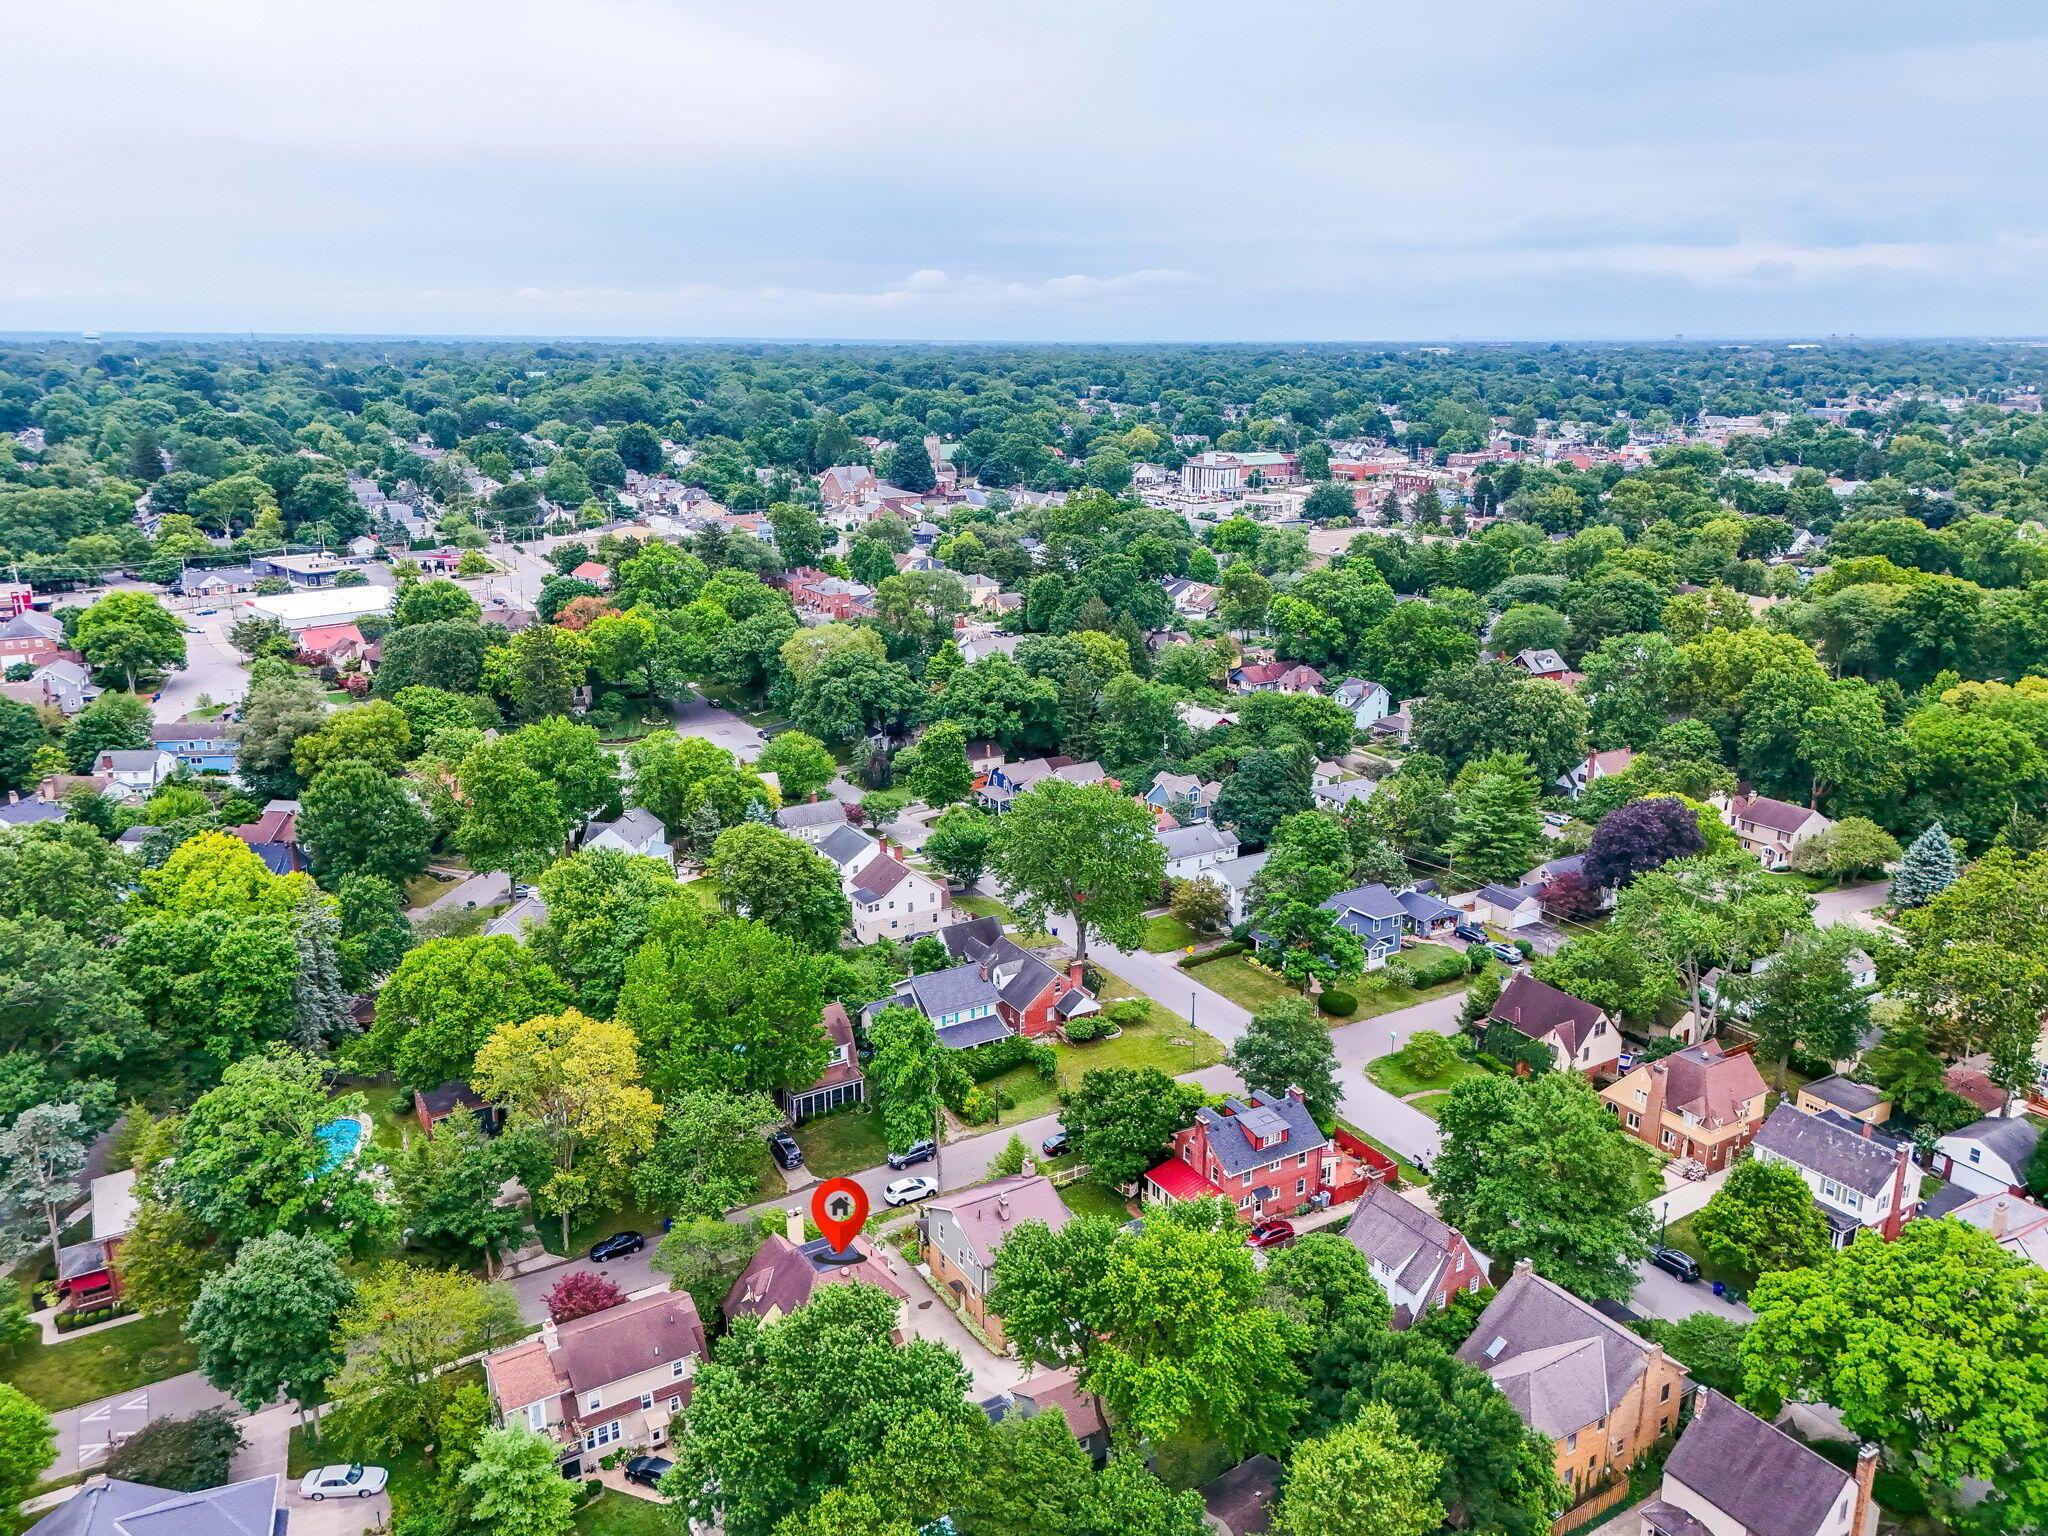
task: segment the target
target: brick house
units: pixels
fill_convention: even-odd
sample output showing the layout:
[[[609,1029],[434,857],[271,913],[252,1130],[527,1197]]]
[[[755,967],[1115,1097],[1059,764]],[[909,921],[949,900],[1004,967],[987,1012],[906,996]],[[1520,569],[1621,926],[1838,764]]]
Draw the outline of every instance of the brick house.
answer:
[[[1555,1471],[1577,1500],[1615,1480],[1675,1431],[1691,1383],[1682,1366],[1654,1344],[1533,1271],[1524,1259],[1481,1315],[1473,1332],[1456,1351],[1457,1358],[1488,1374],[1527,1425],[1553,1442]]]
[[[1530,1040],[1549,1046],[1556,1071],[1575,1071],[1589,1077],[1615,1067],[1621,1051],[1621,1035],[1611,1018],[1595,1005],[1525,974],[1516,974],[1504,988],[1488,1016],[1488,1022],[1505,1022]]]
[[[666,1442],[669,1423],[690,1398],[695,1368],[706,1356],[706,1333],[689,1293],[664,1290],[641,1295],[603,1311],[560,1324],[543,1323],[539,1335],[485,1356],[486,1379],[499,1424],[518,1422],[556,1441],[567,1477],[596,1471],[596,1459],[616,1446],[660,1446]]]
[[[1633,1137],[1674,1157],[1693,1159],[1714,1173],[1730,1165],[1737,1153],[1750,1144],[1765,1118],[1766,1085],[1749,1054],[1727,1055],[1716,1042],[1707,1042],[1637,1066],[1601,1092],[1601,1097]]]
[[[722,1306],[728,1324],[743,1314],[770,1324],[804,1306],[821,1287],[837,1284],[872,1285],[897,1301],[899,1320],[909,1294],[894,1272],[899,1260],[887,1247],[878,1247],[865,1236],[856,1236],[844,1251],[836,1251],[823,1239],[805,1240],[802,1212],[790,1212],[788,1234],[770,1234],[734,1283]]]
[[[1024,1223],[1036,1221],[1057,1232],[1073,1218],[1047,1177],[1027,1173],[998,1179],[927,1202],[921,1207],[919,1225],[921,1254],[936,1287],[942,1287],[1000,1353],[1009,1348],[999,1316],[989,1309],[987,1299],[996,1254],[1010,1234]]]
[[[1417,1202],[1409,1200],[1385,1183],[1375,1181],[1369,1185],[1342,1235],[1367,1258],[1374,1278],[1386,1293],[1393,1309],[1393,1327],[1404,1330],[1427,1310],[1447,1305],[1457,1294],[1481,1289],[1486,1282],[1485,1265],[1459,1231]]]
[[[1231,1201],[1244,1221],[1294,1214],[1328,1186],[1344,1182],[1341,1157],[1312,1118],[1299,1088],[1290,1088],[1283,1097],[1256,1090],[1246,1101],[1228,1097],[1220,1108],[1199,1108],[1194,1124],[1173,1136],[1172,1157],[1146,1174],[1142,1192],[1146,1200],[1190,1200],[1220,1196]]]

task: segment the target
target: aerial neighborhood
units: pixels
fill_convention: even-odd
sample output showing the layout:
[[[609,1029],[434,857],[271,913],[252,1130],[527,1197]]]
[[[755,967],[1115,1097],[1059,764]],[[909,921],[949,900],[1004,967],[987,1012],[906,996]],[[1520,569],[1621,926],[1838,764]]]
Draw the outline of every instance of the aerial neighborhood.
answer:
[[[1922,1536],[2039,1531],[2048,1520],[2048,473],[2040,353],[1978,343],[1050,348],[282,340],[0,340],[0,1369],[0,1524],[46,1536],[590,1533],[1418,1536]],[[851,1183],[864,1203],[836,1237],[813,1198]]]

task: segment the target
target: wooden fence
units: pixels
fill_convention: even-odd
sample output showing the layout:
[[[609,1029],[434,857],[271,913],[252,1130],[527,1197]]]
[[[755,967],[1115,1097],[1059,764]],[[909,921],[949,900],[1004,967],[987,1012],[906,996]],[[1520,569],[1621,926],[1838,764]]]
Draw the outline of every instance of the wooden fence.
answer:
[[[1582,1528],[1629,1498],[1631,1487],[1629,1479],[1625,1475],[1579,1504],[1569,1509],[1552,1523],[1552,1536],[1565,1536],[1569,1532]]]

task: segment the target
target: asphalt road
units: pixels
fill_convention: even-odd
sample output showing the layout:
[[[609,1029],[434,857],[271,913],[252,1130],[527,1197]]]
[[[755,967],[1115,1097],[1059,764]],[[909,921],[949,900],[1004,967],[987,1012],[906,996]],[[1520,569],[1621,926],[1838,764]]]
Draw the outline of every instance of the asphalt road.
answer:
[[[88,1471],[103,1461],[111,1445],[132,1435],[153,1419],[188,1415],[211,1408],[234,1407],[234,1401],[210,1385],[201,1373],[193,1371],[51,1415],[56,1435],[57,1459],[45,1477],[65,1476],[77,1471]]]
[[[158,721],[178,720],[201,706],[202,696],[217,704],[237,703],[245,695],[249,676],[242,657],[227,641],[228,616],[224,610],[208,618],[191,612],[181,616],[186,628],[187,662],[183,669],[171,673],[152,709]]]

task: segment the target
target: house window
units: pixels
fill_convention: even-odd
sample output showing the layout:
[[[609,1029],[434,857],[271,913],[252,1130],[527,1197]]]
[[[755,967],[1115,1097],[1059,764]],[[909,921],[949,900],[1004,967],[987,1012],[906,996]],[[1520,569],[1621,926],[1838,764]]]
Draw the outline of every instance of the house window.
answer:
[[[586,1432],[584,1439],[585,1450],[594,1450],[606,1445],[617,1442],[621,1437],[621,1430],[618,1421],[613,1421]]]
[[[1306,1180],[1298,1178],[1296,1182],[1296,1192],[1298,1196],[1305,1194],[1305,1188]]]
[[[1660,1402],[1668,1402],[1670,1397],[1671,1387],[1669,1382],[1663,1384],[1660,1393]]]
[[[527,1420],[529,1428],[538,1431],[544,1430],[546,1423],[546,1406],[545,1401],[529,1404],[526,1409]]]
[[[1578,1434],[1574,1432],[1567,1437],[1566,1448],[1567,1452],[1575,1451],[1578,1438]]]
[[[671,1362],[671,1373],[672,1379],[679,1379],[684,1376],[687,1363],[686,1359],[678,1359]]]
[[[1664,1145],[1668,1147],[1676,1145],[1676,1134],[1672,1131],[1667,1129],[1662,1134],[1662,1140]]]
[[[593,1393],[588,1396],[586,1404],[586,1411],[595,1412],[601,1407],[601,1394]]]
[[[1973,1146],[1970,1150],[1968,1156],[1968,1161],[1973,1165],[1981,1163],[1981,1149]]]
[[[680,1411],[682,1406],[682,1398],[678,1395],[672,1395],[667,1402],[667,1410],[672,1413]]]
[[[1306,1167],[1308,1159],[1308,1153],[1304,1151],[1297,1156],[1297,1167]]]
[[[1629,1128],[1634,1129],[1640,1127],[1640,1116],[1633,1112],[1629,1112],[1626,1117],[1626,1122]]]
[[[640,1401],[640,1405],[643,1411],[651,1410],[653,1406],[653,1394],[649,1392],[641,1394]]]
[[[1669,1415],[1660,1416],[1658,1433],[1661,1436],[1668,1432],[1669,1424]]]

